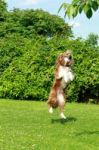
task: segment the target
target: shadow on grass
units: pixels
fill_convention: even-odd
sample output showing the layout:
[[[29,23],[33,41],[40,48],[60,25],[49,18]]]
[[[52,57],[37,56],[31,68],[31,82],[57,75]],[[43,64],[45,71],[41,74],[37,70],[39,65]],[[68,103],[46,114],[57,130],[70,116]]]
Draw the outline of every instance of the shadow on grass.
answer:
[[[80,136],[87,135],[91,135],[95,134],[99,135],[99,131],[84,131],[80,133],[75,134],[77,135],[75,136]]]
[[[53,124],[58,123],[65,124],[69,122],[75,122],[77,119],[73,117],[67,117],[67,119],[52,119],[51,122]]]

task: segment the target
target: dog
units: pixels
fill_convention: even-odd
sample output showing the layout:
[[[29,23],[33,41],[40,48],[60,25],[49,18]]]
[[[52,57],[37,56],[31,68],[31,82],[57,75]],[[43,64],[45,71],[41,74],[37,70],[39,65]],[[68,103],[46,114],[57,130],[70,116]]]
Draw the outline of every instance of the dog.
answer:
[[[74,77],[74,75],[72,71],[71,67],[73,63],[73,61],[72,54],[70,50],[67,50],[67,51],[59,55],[57,59],[56,58],[55,71],[55,79],[49,95],[48,101],[47,101],[49,108],[49,113],[53,113],[53,108],[55,108],[59,107],[60,109],[60,116],[62,119],[66,119],[66,116],[64,114],[65,98],[65,96],[64,91],[67,85],[72,81],[73,81]]]

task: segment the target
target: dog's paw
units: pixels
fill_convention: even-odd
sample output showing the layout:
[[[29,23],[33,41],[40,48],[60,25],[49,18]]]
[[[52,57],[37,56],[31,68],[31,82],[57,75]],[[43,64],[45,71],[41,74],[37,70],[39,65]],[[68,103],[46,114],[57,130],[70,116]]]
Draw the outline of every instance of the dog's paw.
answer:
[[[49,112],[50,113],[52,114],[53,113],[53,109],[54,108],[50,107]]]
[[[66,117],[62,112],[60,115],[61,119],[66,119]]]

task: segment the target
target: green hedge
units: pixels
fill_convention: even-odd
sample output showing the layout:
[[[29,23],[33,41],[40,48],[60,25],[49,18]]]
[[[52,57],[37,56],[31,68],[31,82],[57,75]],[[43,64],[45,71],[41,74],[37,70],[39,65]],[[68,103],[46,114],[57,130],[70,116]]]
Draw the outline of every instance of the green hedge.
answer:
[[[75,79],[70,85],[66,91],[67,96],[69,101],[80,101],[78,102],[85,101],[95,98],[96,101],[99,96],[98,92],[99,86],[99,68],[98,70],[99,64],[99,51],[97,47],[95,50],[88,46],[84,41],[79,39],[75,40],[70,40],[66,38],[63,39],[58,37],[54,37],[50,40],[46,40],[46,38],[41,38],[41,37],[32,39],[28,39],[22,38],[18,40],[16,37],[11,36],[7,41],[7,38],[4,42],[6,48],[6,44],[10,43],[13,48],[13,54],[11,50],[11,49],[12,48],[7,46],[7,51],[5,52],[3,51],[6,55],[2,55],[1,67],[2,66],[4,65],[4,61],[8,61],[7,60],[5,56],[9,57],[11,59],[10,63],[9,60],[6,65],[4,70],[2,72],[0,78],[0,97],[9,98],[20,99],[43,100],[47,100],[50,89],[51,88],[54,76],[54,66],[56,58],[57,57],[59,53],[63,52],[68,49],[69,49],[73,50],[74,64],[73,68],[75,76]],[[8,51],[9,55],[5,53]],[[86,98],[86,94],[87,92],[87,96]]]
[[[0,98],[22,99],[33,100],[47,100],[48,98],[49,92],[53,82],[54,76],[54,67],[57,56],[62,52],[66,51],[67,49],[71,49],[73,53],[74,60],[74,64],[73,68],[75,76],[74,81],[69,85],[67,91],[66,89],[66,94],[69,102],[70,101],[86,102],[90,101],[95,103],[99,101],[99,46],[95,45],[89,43],[93,40],[85,41],[79,38],[75,40],[71,38],[73,35],[70,27],[64,21],[64,20],[57,16],[48,13],[41,10],[24,10],[14,9],[13,11],[9,12],[5,9],[6,5],[3,1],[4,8],[0,6],[0,11],[3,11],[2,20],[0,23]],[[88,39],[92,39],[93,35],[92,37]]]

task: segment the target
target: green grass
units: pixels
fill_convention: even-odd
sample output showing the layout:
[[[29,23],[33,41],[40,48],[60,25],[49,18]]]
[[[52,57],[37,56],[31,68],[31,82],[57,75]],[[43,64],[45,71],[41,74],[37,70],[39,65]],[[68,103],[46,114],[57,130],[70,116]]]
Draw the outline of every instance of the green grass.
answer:
[[[0,150],[99,150],[99,105],[95,105],[77,104],[73,103],[71,104],[67,104],[65,108],[65,113],[67,117],[67,120],[65,121],[59,119],[59,113],[58,109],[54,111],[54,113],[53,114],[49,114],[47,108],[46,102],[21,101],[7,100],[0,100]]]

